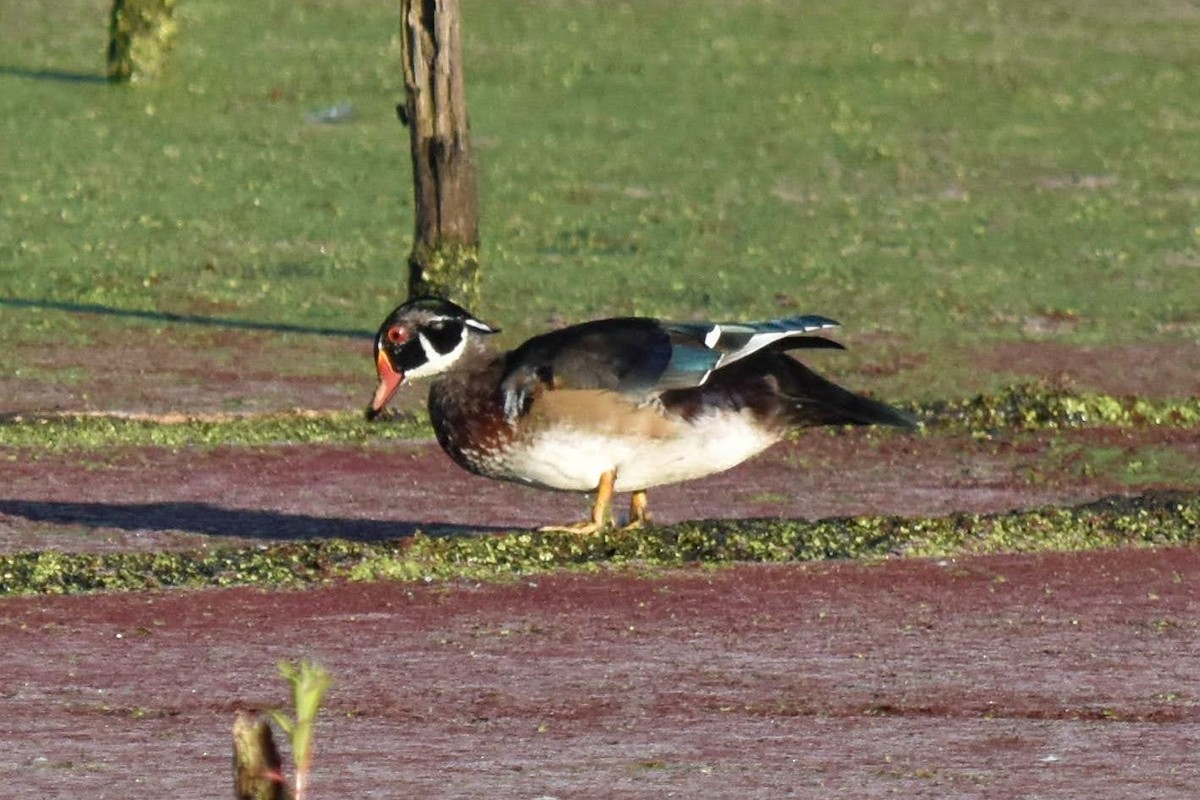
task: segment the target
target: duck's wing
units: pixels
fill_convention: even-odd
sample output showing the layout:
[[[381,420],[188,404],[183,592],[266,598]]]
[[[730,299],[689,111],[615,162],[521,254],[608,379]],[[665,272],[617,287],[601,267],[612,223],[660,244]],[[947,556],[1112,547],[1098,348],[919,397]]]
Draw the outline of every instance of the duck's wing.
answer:
[[[811,315],[751,323],[668,323],[648,318],[612,318],[571,326],[534,337],[506,355],[500,387],[507,415],[511,420],[524,413],[536,391],[560,389],[605,390],[643,399],[668,390],[702,386],[713,372],[765,348],[785,350],[803,347],[841,348],[836,342],[808,334],[836,326],[835,322],[823,317]]]
[[[707,373],[720,357],[702,346],[674,341],[678,338],[656,320],[645,318],[613,318],[575,325],[534,337],[506,355],[500,387],[505,396],[505,406],[510,418],[524,411],[533,392],[545,389],[605,390],[630,395],[644,395],[673,385],[680,379],[674,373]]]
[[[815,315],[804,315],[756,322],[696,323],[672,323],[667,326],[670,331],[700,342],[708,349],[719,355],[713,369],[720,369],[766,348],[785,350],[804,348],[830,348],[841,349],[841,345],[829,339],[809,335],[814,332],[838,327],[839,323],[826,317]]]

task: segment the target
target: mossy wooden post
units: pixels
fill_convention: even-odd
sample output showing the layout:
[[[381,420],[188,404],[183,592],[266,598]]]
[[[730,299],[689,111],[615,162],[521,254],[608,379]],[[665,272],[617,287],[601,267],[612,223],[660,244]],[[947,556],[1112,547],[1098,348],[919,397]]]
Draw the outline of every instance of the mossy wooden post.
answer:
[[[234,795],[237,800],[291,800],[291,795],[282,775],[282,761],[267,720],[244,712],[239,712],[235,718],[233,729],[233,746]]]
[[[401,0],[402,56],[407,100],[397,111],[410,132],[415,202],[415,237],[409,261],[408,296],[441,295],[471,307],[478,298],[480,272],[477,179],[476,165],[470,144],[464,86],[458,0]]]
[[[113,82],[129,82],[152,77],[160,71],[166,52],[170,49],[177,28],[173,16],[175,0],[114,0],[111,11],[107,65],[108,79]]]

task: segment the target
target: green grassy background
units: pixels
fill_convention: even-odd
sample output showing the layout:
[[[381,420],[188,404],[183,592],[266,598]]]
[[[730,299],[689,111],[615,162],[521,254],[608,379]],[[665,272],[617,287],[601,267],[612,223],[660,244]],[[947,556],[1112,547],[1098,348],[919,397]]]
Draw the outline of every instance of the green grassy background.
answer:
[[[485,301],[478,313],[506,327],[512,341],[550,323],[616,313],[719,318],[773,316],[791,307],[840,318],[854,349],[838,363],[850,369],[895,350],[927,355],[914,369],[854,381],[898,400],[956,396],[996,387],[972,365],[972,353],[992,342],[1031,337],[1028,319],[1070,320],[1047,335],[1066,344],[1196,341],[1200,331],[1200,9],[1181,0],[947,0],[535,2],[464,2],[468,100],[482,171]],[[396,2],[182,0],[179,37],[167,74],[152,85],[114,88],[102,82],[106,1],[3,2],[0,30],[0,320],[7,346],[0,351],[0,371],[11,372],[47,341],[72,343],[86,372],[88,342],[117,327],[190,336],[169,324],[4,305],[4,299],[46,300],[305,325],[371,329],[401,296],[413,218],[407,140],[392,111],[401,93]],[[318,337],[278,336],[318,372],[345,357]],[[354,118],[333,126],[309,121],[311,111],[351,103]]]

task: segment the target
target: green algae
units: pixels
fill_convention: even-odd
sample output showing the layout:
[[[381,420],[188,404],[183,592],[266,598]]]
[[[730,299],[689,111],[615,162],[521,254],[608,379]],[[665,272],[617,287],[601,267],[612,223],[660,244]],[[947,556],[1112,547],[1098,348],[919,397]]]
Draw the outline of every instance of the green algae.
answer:
[[[255,446],[275,444],[350,444],[432,437],[432,431],[425,415],[393,417],[384,422],[367,424],[359,412],[341,412],[317,414],[301,412],[285,412],[266,415],[168,419],[99,415],[17,416],[0,423],[0,447],[19,449],[35,448],[56,451],[78,450],[85,451],[116,446],[135,447],[182,447]]]
[[[19,415],[0,420],[0,448],[42,448],[56,451],[97,449],[115,446],[204,447],[235,445],[364,443],[408,439],[428,439],[434,436],[426,414],[395,417],[368,424],[357,411],[329,413],[285,412],[271,414],[204,418],[154,418],[100,415]],[[1147,426],[1200,427],[1200,398],[1156,401],[1141,398],[1068,393],[1040,383],[1013,387],[993,395],[980,395],[965,399],[907,406],[930,431],[987,435],[999,430],[1054,430],[1096,427],[1142,427]]]
[[[0,556],[0,595],[29,594],[61,594],[94,591],[131,591],[170,588],[192,588],[238,586],[296,587],[316,584],[344,574],[368,557],[377,558],[391,550],[400,551],[401,543],[368,544],[332,539],[258,547],[223,547],[192,551],[89,553],[69,553],[51,550],[24,552]]]
[[[812,522],[773,519],[707,520],[627,532],[611,531],[585,537],[570,533],[521,531],[486,535],[416,535],[407,539],[367,543],[333,539],[241,548],[229,547],[180,552],[79,554],[45,551],[0,556],[0,595],[41,594],[235,586],[302,587],[342,580],[451,581],[500,581],[557,570],[590,571],[606,568],[655,571],[695,564],[789,563],[839,559],[876,559],[892,557],[946,557],[1001,552],[1021,553],[1189,545],[1200,543],[1200,493],[1162,492],[1130,497],[1114,497],[1074,507],[1053,507],[999,514],[963,514],[923,518],[880,516],[829,519]]]
[[[1101,394],[1067,392],[1046,383],[1031,383],[1010,387],[995,394],[981,395],[955,401],[942,401],[911,407],[929,428],[985,434],[1000,429],[1035,430],[1098,427],[1130,427],[1167,426],[1189,428],[1200,426],[1200,397],[1177,400],[1154,400],[1137,397],[1121,397]]]

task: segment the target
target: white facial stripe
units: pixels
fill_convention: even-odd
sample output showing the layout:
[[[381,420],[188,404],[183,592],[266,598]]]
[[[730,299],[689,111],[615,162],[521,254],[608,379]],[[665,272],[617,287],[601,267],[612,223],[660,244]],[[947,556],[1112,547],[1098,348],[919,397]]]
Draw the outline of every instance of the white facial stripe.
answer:
[[[478,320],[471,318],[466,318],[462,320],[466,325],[484,332],[494,332],[494,329]]]
[[[423,333],[418,333],[417,338],[426,358],[425,362],[407,372],[405,376],[411,379],[438,374],[450,368],[459,358],[466,349],[467,337],[464,333],[457,345],[449,352],[442,354],[437,351]]]
[[[711,331],[705,336],[704,341],[705,346],[709,348],[714,348],[717,343],[720,339],[722,334],[721,325],[714,325]]]

